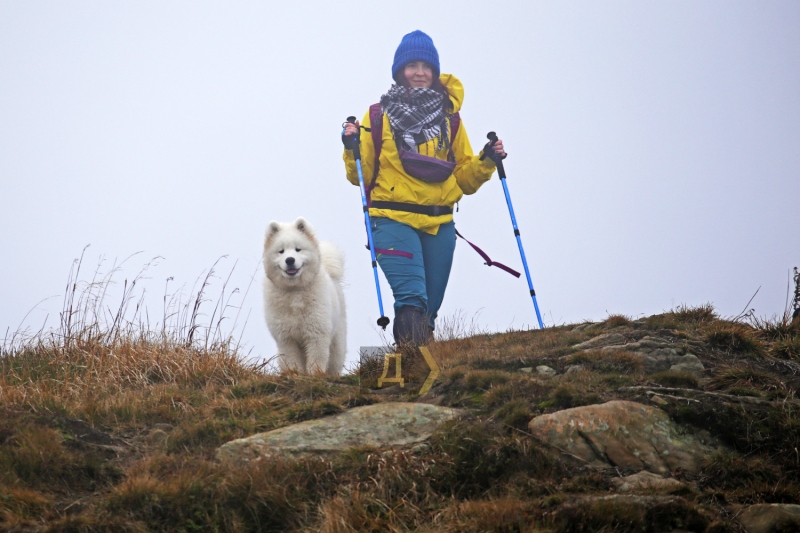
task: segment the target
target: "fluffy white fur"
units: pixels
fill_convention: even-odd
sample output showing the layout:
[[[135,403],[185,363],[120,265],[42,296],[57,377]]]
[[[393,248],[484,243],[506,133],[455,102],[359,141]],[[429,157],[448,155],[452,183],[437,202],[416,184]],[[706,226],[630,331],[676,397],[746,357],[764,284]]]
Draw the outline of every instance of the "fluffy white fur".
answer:
[[[345,302],[341,283],[344,270],[343,254],[331,243],[317,241],[314,231],[305,219],[300,217],[291,223],[270,222],[266,232],[263,257],[266,276],[264,283],[265,316],[268,327],[278,346],[280,368],[309,372],[322,371],[339,376],[344,363],[346,351],[346,317]]]

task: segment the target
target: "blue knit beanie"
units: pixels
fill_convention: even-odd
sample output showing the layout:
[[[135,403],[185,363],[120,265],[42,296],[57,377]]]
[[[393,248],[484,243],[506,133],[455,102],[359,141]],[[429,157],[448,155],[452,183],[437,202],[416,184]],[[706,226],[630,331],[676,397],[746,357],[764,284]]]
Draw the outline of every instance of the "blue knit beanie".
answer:
[[[417,30],[405,35],[402,40],[395,53],[392,69],[392,78],[396,79],[398,72],[407,64],[414,61],[424,61],[430,64],[433,68],[433,74],[438,78],[440,74],[440,69],[438,52],[433,43],[432,39],[422,31]]]

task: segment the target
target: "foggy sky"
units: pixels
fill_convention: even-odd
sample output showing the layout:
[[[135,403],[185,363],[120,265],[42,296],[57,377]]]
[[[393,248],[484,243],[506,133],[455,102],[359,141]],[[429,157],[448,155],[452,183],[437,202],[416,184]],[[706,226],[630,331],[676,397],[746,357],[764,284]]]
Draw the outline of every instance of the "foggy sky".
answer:
[[[737,316],[760,286],[750,306],[762,317],[784,311],[789,268],[800,264],[800,2],[496,2],[493,17],[484,2],[286,2],[0,2],[0,327],[4,332],[56,324],[70,267],[88,243],[83,266],[88,275],[131,256],[116,276],[115,294],[156,256],[140,284],[153,322],[161,318],[164,291],[183,288],[187,298],[197,279],[219,259],[210,292],[213,299],[229,274],[228,290],[241,289],[239,329],[250,313],[241,338],[254,358],[271,357],[276,349],[263,320],[260,258],[265,228],[270,221],[307,217],[322,238],[339,244],[347,257],[348,361],[356,360],[358,346],[380,344],[377,305],[357,188],[345,181],[339,136],[344,117],[363,114],[390,87],[392,56],[403,35],[418,28],[431,35],[439,51],[442,71],[459,76],[467,90],[461,119],[477,153],[490,129],[498,132],[506,145],[508,184],[546,325],[598,320],[617,312],[634,318],[709,301],[725,316]],[[535,327],[536,320],[525,280],[488,267],[460,241],[441,316],[465,316],[466,328],[488,332]],[[522,270],[501,186],[496,177],[459,203],[456,227],[496,260]],[[384,307],[391,309],[391,292],[383,281]]]

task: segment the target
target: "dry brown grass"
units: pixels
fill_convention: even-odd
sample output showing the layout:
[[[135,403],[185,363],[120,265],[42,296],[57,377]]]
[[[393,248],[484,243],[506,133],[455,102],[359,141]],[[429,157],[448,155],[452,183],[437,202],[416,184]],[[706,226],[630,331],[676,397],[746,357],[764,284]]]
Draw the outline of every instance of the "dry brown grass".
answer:
[[[38,411],[59,410],[71,416],[87,415],[94,424],[122,418],[135,422],[152,410],[159,396],[170,395],[175,388],[212,390],[216,387],[233,385],[245,379],[252,379],[260,374],[258,369],[246,362],[237,354],[221,347],[208,350],[190,347],[169,339],[117,339],[108,345],[98,338],[79,338],[72,341],[69,346],[60,346],[53,342],[40,341],[0,358],[0,401],[3,405],[25,407]]]
[[[612,328],[622,326],[628,326],[631,322],[631,318],[628,316],[620,314],[612,314],[604,321],[604,325],[609,328]]]
[[[751,366],[721,366],[707,382],[705,387],[711,390],[722,390],[736,388],[746,388],[770,391],[783,389],[781,380],[775,375],[758,369]]]
[[[648,317],[645,321],[648,327],[662,329],[669,329],[673,330],[684,329],[695,329],[714,322],[719,318],[711,304],[707,303],[699,306],[690,306],[683,304],[665,313]]]
[[[540,330],[511,331],[501,334],[480,334],[464,338],[437,341],[431,344],[430,348],[440,367],[446,371],[464,365],[474,368],[487,369],[495,368],[508,370],[529,366],[538,361],[573,352],[571,346],[594,336],[591,332],[575,332],[567,327],[552,327]]]
[[[475,501],[467,501],[449,506],[435,516],[431,524],[420,531],[431,532],[456,533],[466,531],[535,533],[541,530],[537,526],[538,518],[535,505],[530,501],[524,501],[513,498],[503,498],[498,499]]]
[[[759,357],[763,357],[765,353],[764,345],[758,338],[754,330],[750,327],[746,325],[737,323],[727,323],[721,322],[714,325],[708,329],[706,336],[708,342],[711,347],[723,351],[729,355],[739,355]]]

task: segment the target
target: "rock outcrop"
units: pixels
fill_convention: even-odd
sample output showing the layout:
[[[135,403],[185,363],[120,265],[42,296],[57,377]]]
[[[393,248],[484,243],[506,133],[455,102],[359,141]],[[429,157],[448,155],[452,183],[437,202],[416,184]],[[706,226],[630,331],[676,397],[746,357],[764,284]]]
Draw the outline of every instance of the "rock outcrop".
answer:
[[[665,412],[657,408],[629,401],[621,400],[563,410],[555,413],[538,416],[529,422],[529,430],[537,438],[562,454],[597,468],[613,466],[625,471],[636,472],[643,470],[662,475],[678,469],[693,472],[697,470],[702,458],[713,450],[690,435],[684,434]]]
[[[548,376],[552,376],[557,374],[556,370],[548,366],[544,365],[540,365],[536,367],[536,370],[539,375]]]
[[[638,473],[619,478],[612,478],[612,484],[621,492],[628,492],[640,490],[655,491],[664,491],[668,492],[686,487],[679,481],[671,478],[667,478],[644,470]]]
[[[391,402],[353,408],[335,416],[308,421],[229,442],[217,449],[216,458],[225,463],[244,463],[268,456],[278,455],[292,457],[334,453],[357,447],[371,447],[378,448],[411,446],[423,442],[442,424],[459,416],[460,410],[421,403],[407,403]]]
[[[739,521],[744,526],[747,533],[781,533],[791,531],[800,531],[800,505],[792,504],[756,504],[745,508],[739,515]]]
[[[644,368],[649,373],[664,371],[689,372],[700,376],[705,369],[703,365],[696,355],[690,353],[688,345],[674,343],[669,340],[654,336],[645,335],[640,337],[633,332],[614,332],[600,335],[573,347],[581,351],[597,350],[601,352],[610,353],[625,351],[633,353],[641,357]],[[570,355],[564,358],[569,360]]]

